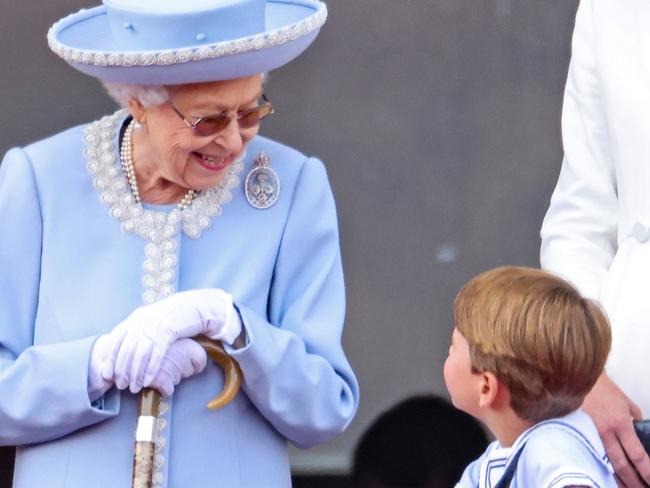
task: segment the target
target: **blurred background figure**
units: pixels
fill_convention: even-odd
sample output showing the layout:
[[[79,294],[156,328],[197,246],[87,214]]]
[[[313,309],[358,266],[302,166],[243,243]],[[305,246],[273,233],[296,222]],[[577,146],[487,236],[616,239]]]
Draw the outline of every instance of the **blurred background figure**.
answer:
[[[445,399],[435,396],[418,396],[404,400],[381,415],[362,436],[355,452],[352,479],[352,487],[360,488],[452,488],[460,478],[464,468],[481,454],[488,444],[488,439],[480,424],[470,416],[456,409]]]

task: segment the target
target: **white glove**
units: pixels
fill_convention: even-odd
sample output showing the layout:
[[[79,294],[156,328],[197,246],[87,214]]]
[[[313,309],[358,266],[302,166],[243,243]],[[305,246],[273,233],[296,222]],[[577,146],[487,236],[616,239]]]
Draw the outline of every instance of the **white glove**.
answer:
[[[162,362],[160,369],[149,386],[158,391],[165,396],[169,397],[174,393],[175,386],[179,384],[181,380],[200,373],[204,370],[207,364],[207,355],[205,351],[196,341],[186,338],[178,340],[172,344]],[[139,391],[131,389],[132,394]]]
[[[107,392],[113,384],[113,381],[104,379],[101,374],[102,368],[104,363],[108,358],[111,351],[112,343],[107,335],[101,335],[95,342],[92,348],[89,362],[88,381],[88,395],[91,402],[95,401]]]
[[[207,353],[196,341],[186,338],[178,340],[171,345],[161,365],[160,369],[149,386],[166,396],[172,396],[175,388],[182,380],[202,372],[207,364]],[[101,366],[107,355],[107,346],[110,342],[108,335],[103,335],[98,338],[93,347],[91,354],[88,383],[88,392],[91,403],[99,398],[112,386],[114,382],[104,380],[100,373]],[[140,390],[130,390],[135,394]],[[138,384],[142,385],[143,381],[139,379]]]
[[[235,309],[230,295],[219,289],[202,289],[178,293],[156,303],[138,308],[112,331],[108,335],[110,343],[108,355],[101,370],[101,376],[108,381],[113,380],[118,388],[123,389],[129,386],[132,391],[138,391],[143,386],[147,387],[151,385],[169,348],[177,339],[193,337],[200,334],[231,344],[240,335],[242,326],[239,315]]]

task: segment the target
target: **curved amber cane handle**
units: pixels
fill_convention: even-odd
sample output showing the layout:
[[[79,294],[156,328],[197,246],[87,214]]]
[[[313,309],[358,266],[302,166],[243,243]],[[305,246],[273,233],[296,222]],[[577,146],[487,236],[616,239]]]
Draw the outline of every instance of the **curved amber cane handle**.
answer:
[[[232,401],[237,394],[239,390],[243,376],[243,374],[237,362],[230,356],[225,351],[221,343],[205,336],[200,335],[192,338],[203,347],[210,358],[216,363],[222,367],[224,374],[224,385],[222,391],[212,400],[207,404],[207,408],[213,410],[220,408]]]
[[[140,394],[138,412],[138,422],[134,454],[132,488],[148,488],[152,486],[156,428],[155,419],[157,418],[161,396],[159,392],[150,388],[144,388]],[[210,358],[216,363],[221,366],[224,372],[224,385],[222,391],[212,400],[207,404],[207,408],[214,410],[224,406],[234,399],[239,390],[243,376],[242,372],[237,362],[226,353],[221,343],[204,336],[200,335],[192,338],[203,347]]]

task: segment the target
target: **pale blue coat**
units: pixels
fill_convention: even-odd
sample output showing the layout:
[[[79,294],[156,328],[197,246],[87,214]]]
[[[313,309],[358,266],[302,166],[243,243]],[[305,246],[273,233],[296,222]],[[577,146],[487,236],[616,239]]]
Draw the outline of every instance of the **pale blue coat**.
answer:
[[[241,181],[260,150],[268,154],[283,186],[278,202],[271,209],[257,210],[246,201],[241,183],[232,190],[232,199],[198,240],[177,234],[176,289],[221,288],[233,295],[249,337],[247,347],[232,352],[246,377],[240,395],[221,411],[208,411],[204,404],[222,388],[222,372],[212,364],[200,375],[182,382],[169,402],[161,486],[290,487],[287,441],[304,448],[330,439],[348,426],[358,406],[358,384],[340,345],[345,306],[336,211],[323,163],[261,136],[250,142]],[[0,444],[17,445],[15,488],[128,487],[130,483],[137,396],[112,390],[91,405],[87,390],[89,354],[95,337],[110,330],[142,303],[142,274],[145,240],[134,234],[125,234],[100,199],[84,157],[83,127],[77,127],[21,149],[9,150],[0,169]],[[109,152],[117,153],[117,133]]]

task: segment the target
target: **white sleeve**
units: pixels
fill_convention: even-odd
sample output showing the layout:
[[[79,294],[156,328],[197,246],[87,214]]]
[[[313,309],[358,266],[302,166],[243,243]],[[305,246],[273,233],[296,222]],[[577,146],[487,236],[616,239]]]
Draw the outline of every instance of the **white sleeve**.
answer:
[[[480,483],[479,481],[480,477],[481,466],[485,461],[487,457],[487,453],[490,449],[489,446],[485,453],[484,453],[477,459],[468,465],[465,469],[460,480],[457,483],[454,488],[478,488]]]
[[[594,0],[581,0],[577,15],[572,47],[572,57],[565,91],[562,122],[563,141],[565,154],[558,182],[540,232],[542,240],[540,259],[543,268],[560,275],[572,282],[585,295],[591,298],[598,298],[601,285],[615,254],[616,249],[618,202],[614,164],[612,158],[609,134],[597,66],[597,47],[595,42],[593,18]]]

